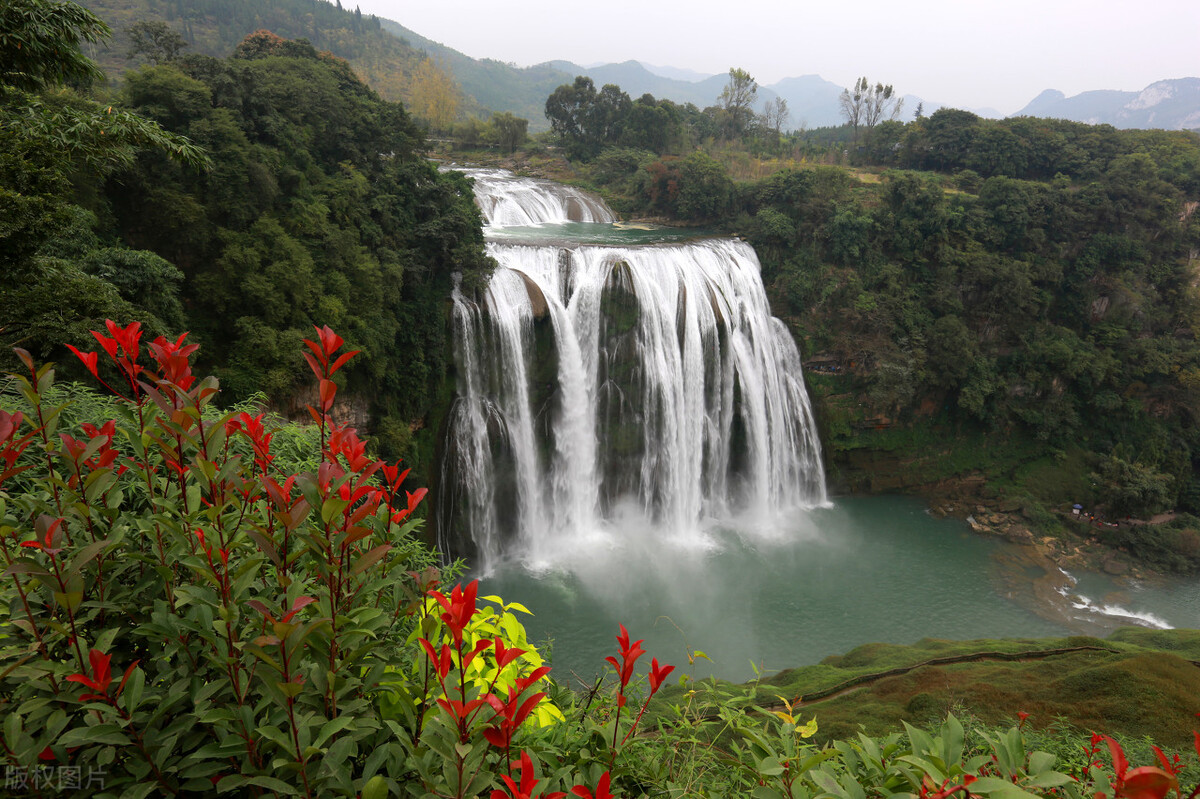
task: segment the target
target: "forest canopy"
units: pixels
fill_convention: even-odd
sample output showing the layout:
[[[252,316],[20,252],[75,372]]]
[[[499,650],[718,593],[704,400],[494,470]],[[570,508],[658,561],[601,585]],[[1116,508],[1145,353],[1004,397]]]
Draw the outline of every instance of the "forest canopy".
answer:
[[[314,322],[335,325],[363,355],[346,379],[386,431],[384,446],[406,450],[411,422],[427,414],[446,368],[444,311],[456,271],[469,289],[491,267],[483,252],[479,216],[465,178],[438,170],[422,157],[423,136],[401,105],[382,100],[340,59],[263,31],[246,38],[226,60],[192,54],[130,72],[119,95],[108,97],[46,83],[35,92],[6,84],[5,120],[0,168],[0,197],[12,210],[1,233],[7,273],[20,277],[0,289],[0,333],[4,353],[18,343],[42,357],[60,357],[62,342],[83,343],[104,318],[145,320],[154,333],[194,332],[205,366],[215,370],[230,401],[259,391],[282,403],[300,389],[292,358]],[[92,139],[56,149],[37,146],[39,131],[65,117],[78,120],[88,113],[105,122]],[[33,6],[58,6],[41,0],[21,0]],[[96,36],[108,32],[97,19]]]

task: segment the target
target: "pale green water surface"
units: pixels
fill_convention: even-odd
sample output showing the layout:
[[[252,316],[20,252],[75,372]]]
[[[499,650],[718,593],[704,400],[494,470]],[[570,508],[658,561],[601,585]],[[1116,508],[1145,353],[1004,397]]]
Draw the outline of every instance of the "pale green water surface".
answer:
[[[957,639],[1067,635],[1075,631],[1067,624],[1048,620],[1001,594],[1013,591],[1011,580],[1001,585],[993,556],[1004,544],[973,534],[962,520],[930,518],[921,500],[899,497],[840,498],[833,507],[797,513],[784,533],[767,536],[713,530],[703,541],[658,541],[651,531],[627,531],[581,543],[566,563],[537,565],[535,570],[513,564],[482,580],[481,591],[526,604],[536,616],[524,619],[532,640],[553,640],[553,662],[561,679],[572,671],[585,680],[599,672],[605,655],[614,653],[618,623],[624,623],[634,638],[645,638],[648,654],[674,664],[686,663],[686,647],[705,652],[713,661],[692,671],[740,681],[753,676],[755,667],[766,673],[810,663],[868,642],[911,643],[925,637]]]

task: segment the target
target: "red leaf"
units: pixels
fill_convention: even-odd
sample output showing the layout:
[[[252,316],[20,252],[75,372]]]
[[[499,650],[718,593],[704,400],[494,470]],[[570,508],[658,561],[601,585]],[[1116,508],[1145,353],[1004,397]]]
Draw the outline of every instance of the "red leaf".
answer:
[[[674,670],[675,666],[664,664],[661,668],[656,658],[653,658],[649,678],[649,682],[651,689],[651,695],[657,692],[665,678]]]
[[[351,358],[361,352],[360,350],[354,350],[343,354],[336,359],[330,368],[330,375],[335,373]]]
[[[98,353],[94,352],[84,353],[68,343],[66,347],[80,359],[91,374],[99,380],[98,369]]]
[[[1126,799],[1163,799],[1169,791],[1177,786],[1177,781],[1172,775],[1156,767],[1147,766],[1133,769],[1126,774],[1123,784],[1116,791],[1116,796]]]
[[[305,339],[303,342],[310,349],[322,366],[327,366],[328,362],[327,356],[317,344],[310,340]],[[317,373],[318,378],[325,377],[324,372],[322,371]],[[305,354],[306,358],[310,356]],[[317,371],[315,367],[313,371]]]
[[[256,610],[269,620],[274,622],[274,619],[269,609],[265,604],[258,600],[251,600],[246,603],[251,607]]]
[[[418,489],[414,492],[406,492],[408,507],[408,511],[410,514],[426,495],[429,489],[423,487]]]
[[[119,698],[127,682],[133,671],[141,660],[135,660],[126,670],[116,692],[115,697]]]
[[[525,650],[517,648],[507,648],[499,637],[494,640],[495,654],[498,669],[502,669],[511,662],[525,653]]]
[[[484,730],[483,735],[488,742],[499,749],[507,749],[511,741],[511,729],[506,726],[502,727],[489,727]]]
[[[542,691],[531,696],[525,700],[513,715],[513,725],[518,726],[525,721],[528,716],[542,699],[547,695]]]
[[[326,355],[330,355],[342,346],[344,340],[338,335],[327,325],[320,328],[316,328],[322,349]]]
[[[322,366],[310,353],[301,353],[306,360],[314,374],[319,379],[325,378],[325,376]],[[312,346],[311,342],[305,341],[306,344],[310,344]]]
[[[66,681],[74,682],[82,684],[94,690],[99,690],[100,686],[93,680],[85,674],[73,674],[66,677]]]
[[[1152,744],[1152,748],[1164,771],[1170,774],[1174,775],[1178,773],[1176,769],[1172,767],[1167,757],[1159,747]]]
[[[5,442],[14,437],[19,428],[24,417],[21,412],[15,412],[11,414],[3,410],[0,410],[0,442]]]
[[[484,640],[480,640],[475,645],[471,651],[464,656],[463,661],[460,667],[464,672],[468,668],[470,664],[479,654],[487,649],[491,646],[491,642]]]
[[[311,597],[301,596],[294,601],[289,612],[284,615],[280,622],[286,623],[290,622],[291,618],[302,608],[317,601],[316,599]]]
[[[1128,768],[1128,762],[1119,743],[1110,737],[1104,735],[1104,741],[1106,742],[1112,757],[1114,771],[1118,779],[1123,779]]]
[[[116,359],[118,347],[118,341],[114,338],[109,338],[96,331],[90,331],[93,336],[98,342],[104,350],[111,358]]]
[[[336,384],[331,381],[326,379],[321,379],[319,387],[321,411],[328,412],[333,405],[337,389]]]
[[[94,678],[98,684],[98,690],[106,692],[109,684],[111,683],[111,668],[110,666],[111,656],[96,649],[89,650],[89,661],[92,668]]]

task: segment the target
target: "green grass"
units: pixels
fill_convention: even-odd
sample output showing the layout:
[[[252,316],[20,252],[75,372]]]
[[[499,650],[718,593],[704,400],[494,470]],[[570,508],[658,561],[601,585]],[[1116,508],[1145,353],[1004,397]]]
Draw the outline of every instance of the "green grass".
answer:
[[[1200,631],[1122,628],[1105,640],[1086,637],[957,641],[925,639],[912,645],[868,644],[814,665],[788,670],[745,686],[709,682],[697,688],[701,702],[707,693],[757,691],[759,705],[767,705],[776,697],[791,700],[840,685],[853,678],[920,664],[928,660],[984,652],[1012,653],[1085,646],[1102,647],[1110,651],[1087,650],[1022,661],[989,660],[919,667],[902,674],[883,677],[827,699],[804,704],[799,712],[804,718],[817,717],[822,741],[844,738],[862,730],[871,735],[884,735],[906,721],[922,725],[934,722],[949,712],[968,712],[985,724],[1003,726],[1016,720],[1018,712],[1030,712],[1029,724],[1042,732],[1064,724],[1083,731],[1138,738],[1149,737],[1166,747],[1182,748],[1190,746],[1200,690],[1200,667],[1191,661],[1200,659]],[[674,688],[662,694],[664,703],[680,702],[684,689]]]

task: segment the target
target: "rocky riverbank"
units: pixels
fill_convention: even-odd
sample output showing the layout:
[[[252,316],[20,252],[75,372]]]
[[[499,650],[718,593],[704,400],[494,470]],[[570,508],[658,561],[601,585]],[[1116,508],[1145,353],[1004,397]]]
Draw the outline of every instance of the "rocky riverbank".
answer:
[[[1040,533],[1033,521],[1035,514],[1016,500],[985,497],[986,482],[981,475],[968,477],[945,480],[921,490],[909,490],[927,498],[931,515],[939,518],[947,516],[964,519],[975,532],[1030,548],[1038,554],[1035,559],[1069,571],[1074,570],[1101,572],[1114,577],[1147,578],[1155,576],[1155,572],[1137,561],[1126,552],[1106,546],[1094,537],[1078,534],[1089,528],[1064,510],[1062,514],[1062,534],[1048,535]]]

